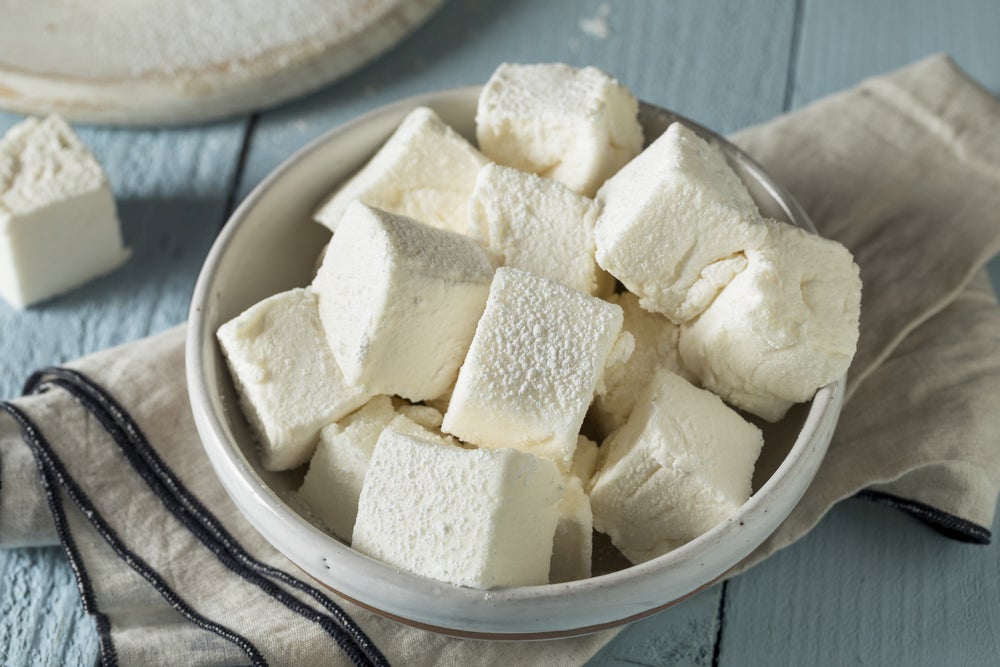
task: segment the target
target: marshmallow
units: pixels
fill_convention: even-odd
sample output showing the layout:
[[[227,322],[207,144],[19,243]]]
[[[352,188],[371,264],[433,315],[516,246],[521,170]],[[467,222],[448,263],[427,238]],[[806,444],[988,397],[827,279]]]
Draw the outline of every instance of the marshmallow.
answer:
[[[649,312],[640,307],[638,297],[627,292],[607,298],[609,302],[619,304],[624,314],[623,331],[632,335],[633,351],[622,363],[609,364],[589,414],[592,422],[604,437],[624,424],[632,410],[639,395],[659,368],[663,368],[679,374],[690,380],[694,380],[682,366],[678,349],[679,328],[660,314]]]
[[[568,470],[577,444],[577,436],[607,358],[622,326],[621,308],[544,278],[510,267],[500,267],[495,275],[487,304],[459,375],[444,419],[443,430],[473,444],[490,448],[513,447],[555,460],[563,470]]]
[[[719,291],[747,265],[744,250],[759,243],[766,233],[753,199],[718,148],[704,141],[684,125],[676,122],[638,156],[605,183],[596,197],[603,207],[594,227],[598,263],[622,282],[628,290],[638,295],[643,309],[662,313],[677,324],[694,318],[708,306]]]
[[[413,218],[432,226],[465,234],[467,227],[467,202],[474,186],[477,170],[488,161],[467,141],[447,125],[430,108],[418,107],[409,113],[395,132],[379,151],[359,172],[327,198],[314,215],[315,219],[335,232],[350,203],[357,199],[370,206]]]
[[[563,493],[560,474],[553,462],[516,450],[466,449],[449,444],[425,431],[423,435],[398,430],[394,421],[382,434],[373,453],[363,487],[352,543],[354,549],[407,571],[458,585],[484,589],[504,586],[547,584],[559,506]]]
[[[0,296],[17,308],[22,308],[68,290],[118,267],[127,260],[131,252],[124,247],[114,200],[105,175],[96,160],[64,121],[56,115],[42,120],[30,118],[11,128],[0,142]]]
[[[388,396],[375,396],[364,407],[336,423],[327,425],[320,431],[320,441],[298,494],[300,499],[325,526],[346,542],[350,541],[357,513],[358,503],[369,462],[376,443],[383,430],[397,415]]]
[[[810,399],[816,390],[844,375],[857,348],[861,282],[851,254],[841,245],[780,222],[769,221],[764,224],[768,236],[757,249],[747,250],[748,266],[721,293],[701,316],[680,329],[679,349],[685,365],[697,375],[703,385],[731,403],[772,422],[781,419],[792,404]]]
[[[480,149],[489,158],[501,164],[558,180],[577,193],[592,197],[600,185],[640,151],[643,143],[642,129],[637,119],[638,103],[628,89],[606,74],[593,67],[578,69],[562,64],[513,65],[503,63],[493,74],[480,95],[476,117],[477,137]]]
[[[398,406],[397,411],[419,425],[430,430],[440,429],[443,419],[443,415],[440,411],[433,407],[428,405],[407,405]]]
[[[504,265],[522,269],[557,281],[586,293],[595,294],[599,288],[606,288],[606,279],[598,280],[598,267],[594,258],[593,225],[597,210],[593,200],[574,193],[559,182],[500,165],[487,165],[480,170],[469,204],[469,235],[499,257]]]
[[[239,395],[242,409],[258,440],[264,468],[268,470],[284,470],[294,468],[306,462],[313,453],[321,428],[362,406],[372,395],[360,388],[346,383],[336,362],[327,345],[318,314],[316,297],[309,289],[298,288],[266,298],[218,329],[217,335]]]
[[[549,583],[559,583],[588,578],[592,575],[593,531],[593,517],[589,499],[579,478],[574,475],[564,476],[565,491],[559,506],[559,517],[555,530],[549,575]]]
[[[634,563],[644,562],[680,546],[725,520],[749,498],[754,464],[763,444],[761,432],[710,392],[695,387],[679,376],[661,368],[643,392],[626,424],[603,444],[606,456],[591,485],[590,495],[595,529],[609,535],[617,548]]]
[[[468,348],[488,294],[494,267],[483,250],[466,236],[430,227],[405,217],[394,215],[354,202],[347,210],[313,285],[319,299],[320,316],[328,336],[329,345],[348,382],[363,385],[373,394],[395,394],[413,401],[437,398],[451,386]]]
[[[596,442],[582,435],[578,435],[577,446],[573,456],[571,467],[571,473],[577,477],[583,483],[584,487],[588,486],[590,480],[596,471],[599,452],[599,448]]]

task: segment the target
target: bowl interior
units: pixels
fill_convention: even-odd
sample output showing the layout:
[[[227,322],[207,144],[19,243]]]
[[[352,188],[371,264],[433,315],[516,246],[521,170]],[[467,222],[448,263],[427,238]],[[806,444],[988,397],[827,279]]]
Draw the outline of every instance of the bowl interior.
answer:
[[[621,622],[705,585],[741,559],[773,530],[775,523],[762,536],[746,533],[737,540],[733,526],[721,526],[670,554],[633,568],[606,542],[596,542],[594,577],[586,581],[485,593],[456,587],[400,572],[358,554],[314,526],[292,493],[301,483],[304,469],[277,473],[263,470],[214,335],[218,327],[265,297],[310,283],[318,255],[331,234],[310,217],[329,191],[367,161],[413,107],[422,104],[433,107],[445,122],[473,141],[477,88],[466,88],[407,100],[371,113],[334,130],[296,154],[269,176],[239,207],[211,251],[194,296],[188,348],[189,380],[195,416],[208,453],[227,489],[250,521],[281,551],[320,582],[379,611],[433,629],[482,637],[481,633],[516,634],[533,619],[559,633],[595,629],[596,622]],[[830,399],[836,387],[822,389],[813,403],[798,405],[778,424],[755,421],[764,430],[765,444],[754,475],[754,503],[767,503],[767,489],[779,486],[776,471],[787,469],[787,475],[812,476],[827,444],[813,434],[821,419],[836,418],[837,402]],[[803,211],[748,158],[709,130],[680,118],[705,137],[719,143],[765,215],[812,229]],[[545,625],[543,597],[553,605],[576,594],[599,596],[601,587],[617,585],[622,596],[637,591],[676,567],[677,586],[644,593],[642,602]],[[328,576],[330,558],[379,578],[386,588],[369,598],[346,583],[344,576]],[[643,104],[639,115],[649,142],[680,116]],[[728,540],[741,542],[728,553],[706,559],[712,564],[695,577],[686,572],[684,562]],[[420,605],[453,597],[454,605],[428,615]],[[518,608],[533,601],[540,612],[517,618]],[[494,623],[501,614],[489,611],[509,602],[509,618]],[[798,500],[798,489],[786,511]],[[321,564],[316,549],[324,550]]]

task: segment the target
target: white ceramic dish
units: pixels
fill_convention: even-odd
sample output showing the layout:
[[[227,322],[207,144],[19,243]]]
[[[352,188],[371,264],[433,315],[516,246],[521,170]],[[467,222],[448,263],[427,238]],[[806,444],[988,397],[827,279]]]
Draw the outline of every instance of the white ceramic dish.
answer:
[[[327,133],[288,159],[255,189],[233,215],[206,259],[193,296],[187,342],[187,375],[193,414],[208,456],[225,488],[251,524],[274,546],[319,583],[376,612],[416,626],[453,635],[500,639],[535,639],[583,634],[638,619],[679,601],[714,582],[764,541],[790,512],[812,480],[829,444],[842,402],[843,379],[820,390],[811,403],[796,406],[780,424],[765,426],[765,446],[755,474],[754,495],[728,520],[675,551],[643,564],[624,568],[611,549],[595,550],[595,577],[570,583],[483,591],[454,586],[404,572],[363,555],[312,525],[297,509],[291,493],[301,481],[302,472],[272,473],[261,469],[214,334],[219,326],[265,296],[309,283],[314,261],[330,233],[311,221],[311,212],[332,187],[360,167],[379,147],[413,106],[428,105],[466,137],[472,137],[478,87],[446,91],[408,99],[372,112]],[[719,143],[766,215],[812,228],[800,207],[746,155],[706,129],[681,119]],[[640,114],[648,139],[659,135],[678,115],[644,104]]]

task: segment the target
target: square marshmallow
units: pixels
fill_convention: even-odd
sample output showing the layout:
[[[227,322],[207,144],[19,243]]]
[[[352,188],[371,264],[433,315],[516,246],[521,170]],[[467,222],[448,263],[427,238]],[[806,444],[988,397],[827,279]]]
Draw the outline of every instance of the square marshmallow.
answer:
[[[278,294],[261,301],[218,329],[217,335],[239,395],[241,407],[256,435],[261,448],[263,465],[267,470],[287,470],[303,464],[312,456],[321,428],[360,408],[372,395],[346,382],[328,346],[318,313],[316,296],[309,290],[300,288]]]
[[[579,69],[563,64],[544,64],[524,65],[502,64],[493,74],[480,95],[476,117],[477,137],[480,149],[489,158],[501,164],[558,180],[577,193],[592,197],[602,183],[642,150],[643,130],[637,120],[638,102],[627,88],[603,72],[593,67]]]
[[[486,253],[468,237],[434,228],[405,217],[393,215],[355,202],[350,205],[330,244],[313,286],[319,298],[320,316],[328,336],[329,345],[348,382],[365,386],[371,393],[398,395],[413,401],[433,399],[446,392],[455,379],[485,305],[494,268]]]
[[[482,589],[506,586],[547,584],[560,500],[563,495],[561,476],[553,462],[514,449],[467,449],[449,444],[425,431],[423,435],[410,431],[401,432],[393,424],[383,432],[373,453],[363,488],[351,547],[396,567],[445,582]]]
[[[590,495],[595,528],[611,537],[613,543],[634,563],[640,563],[663,554],[691,540],[726,519],[750,497],[753,468],[763,443],[761,432],[710,392],[695,387],[679,376],[661,369],[646,388],[625,425],[605,442],[606,456],[591,484]]]
[[[633,341],[633,350],[623,363],[609,364],[589,413],[590,419],[602,436],[606,436],[624,424],[632,410],[639,395],[659,368],[664,368],[683,376],[689,380],[694,380],[682,366],[678,349],[679,328],[659,313],[652,313],[640,307],[639,300],[634,294],[627,292],[607,298],[609,302],[619,304],[624,312],[623,331],[631,334]]]
[[[622,309],[551,280],[505,266],[496,272],[484,313],[477,326],[474,339],[459,374],[443,425],[443,430],[478,446],[493,448],[514,447],[556,460],[562,470],[568,470],[577,444],[577,436],[607,358],[622,326]]]
[[[598,280],[600,270],[594,258],[593,226],[597,211],[594,201],[575,193],[557,181],[500,165],[487,165],[480,170],[469,204],[469,235],[501,259],[503,264],[547,277],[584,292],[594,295],[602,285]]]
[[[369,461],[377,441],[385,427],[396,418],[397,414],[389,397],[381,395],[373,398],[363,407],[336,423],[327,425],[321,430],[319,442],[302,485],[298,491],[299,497],[315,516],[336,535],[346,541],[350,541],[357,513],[358,503]]]
[[[105,175],[97,161],[63,120],[56,115],[43,119],[30,118],[12,127],[0,141],[0,255],[0,295],[13,306],[23,308],[82,284],[90,279],[111,271],[126,261],[131,252],[124,247],[114,199]]]
[[[595,226],[597,262],[639,297],[643,309],[662,313],[677,324],[692,319],[705,309],[719,291],[746,266],[745,250],[759,243],[766,233],[753,199],[718,148],[707,142],[677,121],[638,156],[605,183],[596,197],[603,207]]]
[[[774,422],[782,418],[792,404],[810,399],[817,389],[844,375],[854,355],[858,341],[861,289],[859,270],[847,248],[782,222],[766,221],[767,237],[758,247],[747,251],[748,265],[720,294],[700,318],[681,327],[679,347],[684,363],[704,385],[734,405]]]
[[[330,195],[315,213],[315,219],[335,232],[347,208],[352,201],[359,200],[370,206],[415,219],[432,226],[465,234],[467,227],[467,203],[475,182],[477,171],[488,161],[472,145],[447,125],[430,108],[418,107],[408,114],[395,132],[372,159],[353,177]]]

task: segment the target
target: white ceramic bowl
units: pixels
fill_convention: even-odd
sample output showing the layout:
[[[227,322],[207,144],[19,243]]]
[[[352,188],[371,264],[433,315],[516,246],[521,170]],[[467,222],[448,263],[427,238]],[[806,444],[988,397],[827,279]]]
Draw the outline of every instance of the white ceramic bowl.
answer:
[[[187,343],[187,376],[194,417],[208,456],[225,488],[251,524],[283,554],[322,585],[378,613],[416,626],[453,635],[501,639],[537,639],[586,633],[636,620],[681,600],[717,580],[767,538],[794,507],[813,478],[828,446],[841,407],[843,379],[819,391],[811,403],[795,407],[779,425],[765,425],[765,446],[755,474],[753,496],[730,519],[678,549],[641,565],[627,566],[607,548],[595,550],[595,577],[575,582],[484,591],[450,585],[399,570],[361,554],[316,527],[298,511],[292,493],[301,482],[302,472],[273,473],[262,470],[214,335],[218,327],[264,297],[310,282],[315,259],[330,233],[311,221],[311,212],[332,187],[360,167],[387,138],[409,110],[421,104],[434,108],[445,121],[467,137],[474,137],[474,117],[479,88],[472,87],[430,94],[393,103],[330,131],[285,161],[246,198],[217,239],[204,265],[193,296]],[[682,118],[702,135],[718,142],[765,214],[812,229],[802,209],[749,158],[722,138]],[[648,139],[658,136],[678,115],[644,104],[640,114]]]

